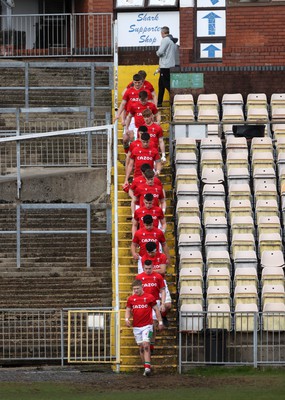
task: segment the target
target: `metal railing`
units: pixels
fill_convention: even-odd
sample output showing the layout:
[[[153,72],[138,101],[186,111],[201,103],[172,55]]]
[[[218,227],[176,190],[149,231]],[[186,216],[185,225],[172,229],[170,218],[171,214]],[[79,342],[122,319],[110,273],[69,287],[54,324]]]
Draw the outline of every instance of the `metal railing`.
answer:
[[[0,309],[0,362],[23,361],[60,361],[62,365],[66,362],[110,363],[111,364],[117,362],[116,355],[116,349],[117,343],[114,336],[114,329],[117,319],[117,315],[112,309],[104,308],[92,308],[83,310],[63,309]]]
[[[225,313],[221,312],[208,313],[203,311],[199,312],[193,312],[179,311],[179,371],[182,372],[185,368],[197,365],[215,364],[236,365],[252,365],[256,367],[259,365],[285,365],[285,314],[281,312],[256,313],[252,312]]]
[[[106,167],[107,194],[110,194],[111,174],[112,159],[111,155],[112,137],[113,125],[104,125],[97,127],[89,127],[81,129],[65,130],[50,132],[20,135],[19,130],[16,136],[11,136],[0,139],[0,159],[1,175],[14,175],[17,179],[17,197],[20,198],[21,182],[21,169],[25,167],[38,167],[42,166],[47,167],[76,167],[80,166],[97,167]]]
[[[112,29],[113,17],[112,13],[82,13],[74,14],[63,13],[59,14],[36,14],[0,15],[0,57],[64,57],[68,56],[72,57],[105,56],[112,56],[113,52],[113,38]]]
[[[38,249],[37,241],[41,235],[44,239],[49,235],[49,243],[54,239],[53,251],[56,255],[57,243],[59,244],[59,250],[61,257],[65,259],[69,256],[70,247],[67,248],[67,255],[65,247],[75,238],[79,246],[85,247],[85,258],[86,267],[90,269],[92,260],[91,241],[92,237],[97,234],[111,234],[111,207],[105,204],[98,205],[82,204],[20,204],[7,207],[2,204],[1,211],[7,222],[0,230],[0,237],[10,240],[14,245],[10,253],[6,250],[11,260],[14,253],[16,254],[16,264],[17,268],[21,268],[22,263],[27,259],[31,265],[37,253],[37,258],[42,258],[38,255],[42,250],[42,248]],[[84,250],[76,254],[71,254],[75,263],[78,257],[81,260]],[[101,218],[102,222],[98,221],[97,211],[105,213]],[[78,211],[82,211],[76,220],[73,213]],[[57,256],[52,256],[56,259],[53,262],[54,266],[61,263],[60,259],[57,264]],[[26,248],[27,238],[29,243],[33,243],[33,250],[31,244]],[[15,230],[10,228],[15,226]],[[23,251],[26,255],[21,255]]]
[[[119,343],[119,341],[115,336],[118,314],[113,310],[108,311],[96,310],[68,310],[68,363],[108,363],[116,361],[116,342]]]
[[[111,107],[111,92],[113,88],[113,63],[101,62],[71,62],[36,62],[30,63],[26,62],[12,61],[7,62],[3,60],[0,64],[0,68],[1,96],[5,98],[1,101],[6,108],[10,103],[14,108],[14,103],[27,109],[34,106],[38,108],[42,105],[46,108],[58,104],[62,105],[64,100],[65,107],[79,107],[86,106],[91,107],[91,122],[95,119],[98,109]],[[103,99],[101,95],[107,92],[107,98]]]

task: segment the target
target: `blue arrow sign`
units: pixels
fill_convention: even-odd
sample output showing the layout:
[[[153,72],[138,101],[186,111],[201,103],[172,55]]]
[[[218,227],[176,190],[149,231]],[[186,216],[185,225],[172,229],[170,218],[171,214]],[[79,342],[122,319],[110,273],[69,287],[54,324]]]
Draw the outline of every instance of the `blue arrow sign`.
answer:
[[[208,57],[211,58],[215,58],[215,53],[216,51],[220,51],[222,49],[215,47],[217,46],[211,45],[209,45],[209,46],[203,49],[203,51],[208,51]]]
[[[214,5],[220,2],[218,1],[220,0],[211,0],[212,5]]]
[[[212,12],[203,17],[203,19],[208,19],[208,35],[215,35],[216,29],[216,24],[215,20],[218,18],[222,18],[216,14]]]

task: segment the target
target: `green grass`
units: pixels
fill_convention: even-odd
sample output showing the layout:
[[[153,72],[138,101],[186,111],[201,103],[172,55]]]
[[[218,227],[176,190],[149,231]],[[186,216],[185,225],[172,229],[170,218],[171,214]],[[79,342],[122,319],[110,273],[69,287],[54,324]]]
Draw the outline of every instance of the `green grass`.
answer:
[[[190,383],[190,387],[180,387],[164,389],[164,382],[159,380],[159,376],[148,378],[152,380],[157,379],[157,389],[146,390],[136,389],[127,390],[128,379],[128,375],[125,376],[126,382],[123,390],[118,389],[112,392],[99,390],[91,387],[92,385],[52,383],[0,383],[0,400],[118,400],[201,400],[280,400],[285,398],[285,380],[284,369],[279,369],[269,368],[256,370],[250,367],[230,368],[210,367],[212,368],[196,368],[184,375]],[[191,379],[193,379],[193,385],[191,386]]]

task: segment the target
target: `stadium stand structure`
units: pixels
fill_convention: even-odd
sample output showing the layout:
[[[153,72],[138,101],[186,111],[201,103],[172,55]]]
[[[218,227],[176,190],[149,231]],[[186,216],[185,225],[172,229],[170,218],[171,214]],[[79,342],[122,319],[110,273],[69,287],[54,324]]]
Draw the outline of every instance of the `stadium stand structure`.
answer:
[[[86,236],[78,234],[70,235],[61,234],[57,235],[25,235],[21,237],[21,268],[16,268],[16,234],[0,235],[0,259],[1,293],[0,302],[1,308],[29,308],[111,306],[112,301],[111,264],[111,254],[104,249],[111,249],[111,235],[102,233],[91,239],[92,260],[90,269],[86,269]],[[30,92],[29,104],[33,107],[78,107],[90,104],[89,94],[84,90],[61,90],[60,85],[70,86],[75,79],[78,85],[86,86],[90,81],[90,68],[49,68],[47,63],[47,68],[34,68],[30,65],[30,85],[39,88]],[[86,229],[86,211],[77,209],[53,210],[54,211],[40,210],[23,213],[21,219],[22,228],[28,230],[44,229],[57,231],[67,229]],[[20,117],[20,131],[27,133],[52,131],[59,129],[72,129],[86,126],[86,113],[35,113],[30,118]],[[0,107],[25,107],[25,100],[18,90],[13,90],[13,86],[24,86],[24,63],[18,63],[19,68],[1,68],[0,83],[6,87],[11,86],[11,90],[2,91],[0,98]],[[4,186],[13,170],[7,170],[6,165],[16,165],[16,153],[14,144],[1,144],[0,158],[1,162],[2,192],[14,190],[14,178],[10,179],[11,188]],[[16,205],[14,201],[1,200],[0,209],[0,223],[2,231],[15,231],[16,223]],[[7,131],[16,131],[16,116],[12,113],[1,113],[0,124],[0,135],[5,135]],[[100,125],[111,104],[111,90],[101,90],[99,96],[100,106],[98,115]],[[105,229],[106,212],[95,213],[94,208],[91,212],[92,229]],[[73,174],[74,179],[83,179],[81,174],[76,175],[75,170],[57,167],[57,174],[67,180],[67,174]],[[107,69],[97,75],[96,86],[104,86],[109,78]],[[34,185],[35,167],[23,180],[23,185]],[[52,140],[47,139],[45,143],[46,158],[52,160]],[[39,154],[35,145],[28,161],[33,165]],[[50,173],[48,169],[40,174],[42,188]],[[69,156],[76,158],[75,151],[79,150],[74,146],[69,152]],[[60,203],[60,197],[51,200],[46,198],[46,203]],[[35,198],[29,198],[26,203],[41,203]],[[41,87],[54,87],[58,84],[59,90],[50,90]],[[64,154],[64,145],[63,140],[59,151]],[[49,190],[52,194],[53,187]]]
[[[176,184],[176,194],[177,202],[176,215],[178,251],[180,255],[179,280],[179,303],[183,311],[188,303],[198,304],[200,309],[188,308],[189,312],[205,311],[207,315],[207,328],[253,332],[253,314],[261,311],[263,318],[259,321],[261,329],[270,330],[274,324],[274,311],[278,322],[273,330],[282,329],[282,319],[281,314],[285,304],[284,289],[283,253],[284,243],[284,186],[283,182],[281,148],[283,141],[282,133],[277,135],[273,132],[273,141],[268,128],[264,137],[236,137],[227,125],[222,125],[224,130],[222,140],[218,135],[197,141],[195,149],[197,162],[196,175],[192,170],[189,177],[185,174],[184,180],[199,188],[198,201],[196,192],[195,200],[198,205],[196,216],[201,212],[200,220],[190,223],[190,216],[193,211],[181,206],[182,199],[180,187]],[[267,121],[269,108],[265,94],[248,94],[245,110],[240,94],[224,95],[222,103],[222,121],[235,120],[239,123],[243,121],[243,111],[247,116],[247,120],[254,124]],[[180,148],[181,137],[178,138],[173,162],[176,172],[176,181],[181,181]],[[283,95],[271,96],[272,117],[278,113],[273,114],[273,107],[282,107]],[[189,203],[193,201],[190,193],[183,192],[183,204]],[[197,264],[197,257],[190,256],[185,264],[186,252],[199,255],[199,269]],[[204,193],[211,193],[212,186],[220,186],[219,192],[213,190],[210,200]],[[218,312],[222,312],[224,317],[218,318]],[[230,312],[236,313],[232,320]],[[213,231],[208,229],[217,224]],[[200,267],[203,280],[198,272]],[[187,160],[187,153],[182,157]],[[197,121],[201,121],[197,113]],[[200,224],[202,229],[196,230]],[[195,234],[196,240],[192,240]],[[219,108],[216,104],[215,110]]]

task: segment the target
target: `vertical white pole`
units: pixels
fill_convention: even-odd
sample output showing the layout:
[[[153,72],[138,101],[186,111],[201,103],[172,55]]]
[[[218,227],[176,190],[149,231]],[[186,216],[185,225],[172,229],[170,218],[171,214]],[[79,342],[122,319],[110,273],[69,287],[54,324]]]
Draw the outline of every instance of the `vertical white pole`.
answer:
[[[115,277],[115,309],[117,318],[116,329],[116,372],[120,372],[120,316],[119,281],[119,274],[118,251],[118,170],[117,166],[118,152],[117,148],[118,146],[118,122],[116,121],[114,125],[113,155],[114,169],[114,246],[115,250],[114,254],[115,260],[114,259]],[[115,112],[117,112],[118,106],[118,33],[117,20],[115,20],[113,25],[114,49],[114,104]]]

